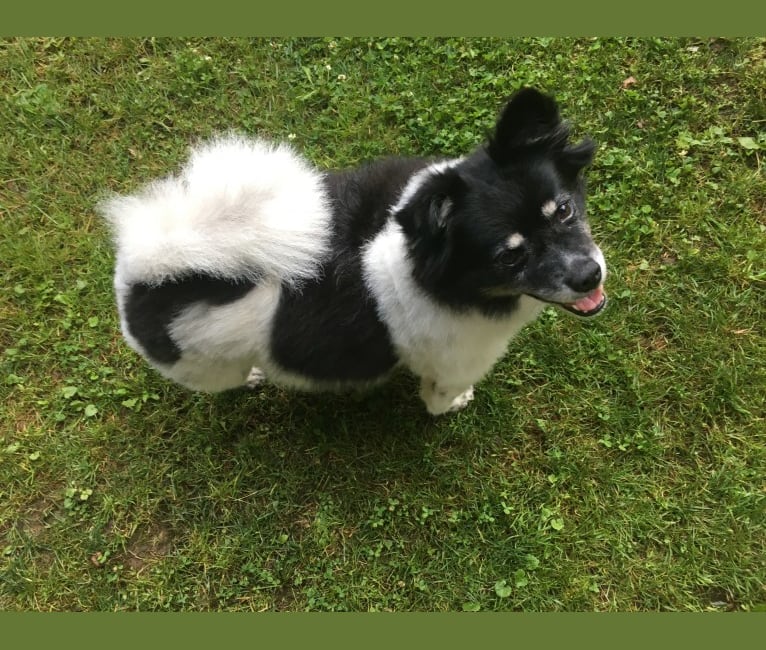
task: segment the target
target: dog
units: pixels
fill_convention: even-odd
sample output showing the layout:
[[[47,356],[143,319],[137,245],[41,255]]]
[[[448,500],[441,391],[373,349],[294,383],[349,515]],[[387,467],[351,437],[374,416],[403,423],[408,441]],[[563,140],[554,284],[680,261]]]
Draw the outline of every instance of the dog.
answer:
[[[586,218],[584,171],[592,161],[596,145],[589,138],[571,144],[569,125],[561,119],[556,100],[534,88],[523,88],[510,97],[483,145],[462,158],[385,158],[341,171],[318,171],[289,146],[233,134],[220,136],[195,147],[181,172],[152,183],[130,196],[110,196],[99,208],[112,227],[116,256],[114,283],[122,333],[127,342],[164,376],[195,391],[218,392],[267,380],[301,390],[333,390],[372,385],[386,378],[397,365],[406,367],[420,379],[420,395],[428,412],[437,415],[461,409],[473,399],[474,386],[504,354],[512,337],[551,303],[585,318],[599,313],[606,305],[604,256],[592,238]]]

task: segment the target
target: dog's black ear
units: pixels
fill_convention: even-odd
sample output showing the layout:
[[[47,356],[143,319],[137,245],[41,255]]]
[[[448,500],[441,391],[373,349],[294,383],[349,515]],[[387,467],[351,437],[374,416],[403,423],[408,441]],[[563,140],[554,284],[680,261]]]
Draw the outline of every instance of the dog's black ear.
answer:
[[[456,169],[452,168],[434,173],[427,178],[408,201],[396,212],[395,216],[407,238],[416,274],[426,285],[437,281],[444,274],[452,252],[452,227],[454,215],[464,201],[469,186]]]
[[[427,222],[431,231],[445,231],[447,227],[449,218],[454,207],[453,201],[449,195],[436,194],[430,197],[428,208]]]
[[[575,179],[579,173],[592,162],[596,149],[596,143],[589,138],[585,138],[579,144],[564,147],[557,159],[557,165],[560,171],[567,179]]]
[[[494,132],[490,137],[487,149],[490,156],[497,164],[503,165],[517,158],[522,152],[536,146],[547,145],[565,139],[568,133],[566,127],[561,121],[558,107],[554,99],[533,88],[523,88],[512,96],[503,110],[497,122]]]
[[[461,202],[467,191],[468,186],[456,169],[447,169],[442,171],[435,172],[427,178],[415,192],[413,196],[396,212],[396,217],[407,235],[412,239],[425,238],[439,238],[448,232],[452,214]]]

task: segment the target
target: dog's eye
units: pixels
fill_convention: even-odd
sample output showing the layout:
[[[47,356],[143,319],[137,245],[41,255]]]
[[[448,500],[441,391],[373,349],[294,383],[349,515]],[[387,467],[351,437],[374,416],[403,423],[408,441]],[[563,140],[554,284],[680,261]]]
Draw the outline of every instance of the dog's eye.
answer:
[[[557,207],[555,212],[556,216],[560,222],[564,223],[570,220],[574,215],[574,208],[572,203],[569,199],[560,203]]]
[[[521,264],[526,258],[526,252],[523,246],[513,248],[507,248],[503,250],[497,255],[496,260],[500,265],[507,267],[512,267]]]

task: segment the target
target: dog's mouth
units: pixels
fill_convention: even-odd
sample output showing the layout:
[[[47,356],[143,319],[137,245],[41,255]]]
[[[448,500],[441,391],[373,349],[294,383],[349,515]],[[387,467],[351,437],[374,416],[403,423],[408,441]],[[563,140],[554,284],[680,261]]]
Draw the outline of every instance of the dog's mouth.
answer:
[[[560,302],[546,298],[533,294],[527,294],[536,299],[557,306],[581,317],[589,317],[594,316],[604,309],[608,301],[602,284],[584,297],[572,302]],[[483,291],[486,296],[492,298],[503,298],[511,296],[518,296],[517,290],[513,289],[507,289],[503,287],[497,287]]]
[[[601,285],[586,296],[571,303],[555,303],[559,306],[579,316],[586,317],[590,317],[599,313],[607,305],[607,297]]]

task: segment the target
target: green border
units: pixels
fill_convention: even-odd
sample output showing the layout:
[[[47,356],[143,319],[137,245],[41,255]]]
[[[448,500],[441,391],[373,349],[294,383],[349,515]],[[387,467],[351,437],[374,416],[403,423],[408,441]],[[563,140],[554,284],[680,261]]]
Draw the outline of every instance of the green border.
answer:
[[[544,2],[499,2],[495,0],[472,0],[468,2],[417,4],[411,1],[391,0],[364,2],[357,0],[305,0],[282,3],[244,3],[240,0],[218,0],[205,10],[190,2],[136,0],[122,4],[91,0],[58,1],[40,0],[28,3],[5,3],[0,29],[2,35],[44,36],[213,35],[260,36],[297,35],[378,35],[425,36],[437,35],[484,36],[546,35],[553,36],[629,35],[638,36],[751,36],[766,35],[766,4],[747,0],[731,0],[725,4],[703,6],[700,1],[647,0],[633,4],[607,0],[548,0]]]
[[[761,614],[474,614],[82,614],[0,614],[4,641],[20,643],[8,647],[133,647],[142,643],[152,647],[224,647],[245,643],[258,648],[270,643],[289,648],[304,644],[314,647],[353,648],[431,647],[464,649],[489,644],[510,648],[529,643],[541,648],[605,648],[688,647],[692,648],[753,647],[761,639],[766,618]]]

